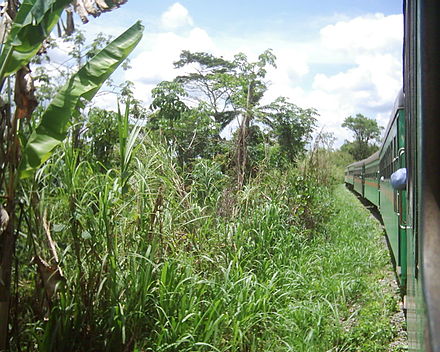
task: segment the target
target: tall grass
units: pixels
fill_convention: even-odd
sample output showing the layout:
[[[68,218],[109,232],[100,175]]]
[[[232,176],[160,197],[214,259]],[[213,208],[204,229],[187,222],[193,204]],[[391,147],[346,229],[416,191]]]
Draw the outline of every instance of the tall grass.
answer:
[[[359,232],[370,233],[371,224],[359,210],[345,212],[349,201],[334,198],[332,187],[324,183],[312,170],[264,171],[237,193],[228,188],[229,179],[214,161],[200,160],[194,165],[192,174],[186,178],[177,171],[172,153],[147,135],[136,132],[132,135],[139,145],[120,152],[123,162],[104,173],[96,172],[96,167],[67,144],[38,174],[34,184],[39,196],[34,213],[46,214],[59,257],[59,265],[64,273],[56,294],[45,303],[37,298],[38,309],[30,308],[22,317],[18,341],[29,350],[60,351],[369,351],[362,348],[372,336],[374,350],[380,351],[393,332],[383,324],[391,308],[362,310],[361,306],[374,293],[372,276],[387,261],[383,251],[377,247],[379,232],[360,237]],[[22,236],[21,246],[34,241],[37,254],[51,262],[51,255],[44,243],[43,231],[30,222]],[[31,270],[24,269],[19,283],[27,288],[20,300],[24,305],[35,297],[30,282],[40,280]],[[374,311],[375,324],[368,328],[360,323]],[[127,139],[130,134],[126,130],[121,136]],[[35,251],[28,251],[28,261]]]

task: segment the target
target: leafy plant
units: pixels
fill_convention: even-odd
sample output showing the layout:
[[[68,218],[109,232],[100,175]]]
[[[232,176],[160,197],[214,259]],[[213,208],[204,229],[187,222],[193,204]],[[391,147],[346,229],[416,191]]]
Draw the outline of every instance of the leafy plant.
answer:
[[[129,165],[133,157],[133,155],[137,138],[141,129],[141,125],[138,122],[129,133],[129,121],[130,101],[127,101],[124,114],[121,113],[119,106],[118,107],[118,123],[119,141],[120,163],[120,186],[123,194],[127,192],[128,182],[131,175],[129,169]]]
[[[85,64],[76,74],[72,76],[66,84],[59,92],[44,113],[39,124],[29,138],[25,146],[21,163],[19,168],[21,177],[29,177],[34,170],[49,158],[53,149],[63,141],[67,134],[67,129],[71,116],[79,113],[79,108],[84,105],[83,99],[90,101],[97,92],[103,83],[130,53],[138,43],[142,36],[143,26],[138,22],[119,37],[114,40],[107,46]]]
[[[36,105],[31,77],[26,66],[42,45],[43,40],[48,36],[58,20],[63,10],[70,2],[61,0],[25,0],[20,6],[0,55],[0,78],[2,87],[7,77],[16,72],[15,98],[16,108],[15,113],[12,117],[10,101],[2,107],[1,142],[2,163],[1,168],[1,195],[7,199],[6,209],[9,219],[5,230],[1,237],[0,318],[0,351],[7,347],[7,340],[11,295],[11,276],[13,256],[16,248],[17,235],[20,231],[24,216],[24,207],[20,208],[20,215],[16,214],[17,196],[17,189],[25,185],[18,180],[19,162],[22,177],[30,177],[42,163],[47,160],[55,146],[59,145],[66,136],[71,117],[78,113],[78,109],[83,106],[83,100],[91,100],[102,84],[133,49],[141,38],[143,28],[141,24],[137,23],[90,60],[60,91],[43,115],[38,125],[27,140],[21,119],[30,117]],[[36,246],[32,231],[37,229],[37,234],[43,227],[50,243],[52,242],[44,216],[41,212],[30,210],[30,214],[35,214],[36,227],[27,219],[28,230],[31,234],[29,238],[36,252]],[[32,195],[28,205],[37,209],[38,196]],[[37,262],[48,270],[60,272],[58,268],[53,268],[41,261]],[[26,128],[33,128],[34,120]],[[45,286],[48,282],[41,274]],[[7,95],[11,96],[10,84]],[[78,227],[74,220],[74,227]],[[27,145],[21,150],[23,144]],[[76,200],[73,196],[71,202]],[[8,158],[2,158],[7,154]]]
[[[3,87],[4,79],[8,76],[16,72],[22,67],[29,63],[41,46],[43,42],[49,35],[53,28],[57,23],[64,9],[72,1],[68,0],[24,0],[20,7],[15,18],[5,43],[2,48],[0,58],[0,73],[1,87]]]

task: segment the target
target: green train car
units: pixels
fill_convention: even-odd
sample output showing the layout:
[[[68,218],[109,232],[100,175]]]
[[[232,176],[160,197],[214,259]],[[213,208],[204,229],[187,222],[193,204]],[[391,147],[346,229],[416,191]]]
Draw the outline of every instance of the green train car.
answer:
[[[405,160],[405,121],[403,92],[400,93],[396,100],[384,138],[380,150],[366,159],[350,164],[347,168],[345,173],[346,177],[346,182],[352,189],[379,209],[384,223],[393,257],[397,268],[401,287],[405,287],[406,283],[406,234],[405,225],[406,217],[402,210],[406,204],[406,191],[397,191],[392,188],[390,181],[391,174],[401,168],[406,167]]]
[[[359,161],[348,166],[345,172],[345,183],[356,192],[376,206],[382,216],[403,295],[406,310],[409,347],[410,351],[440,352],[440,141],[440,0],[406,0],[403,4],[405,20],[403,90],[397,99],[379,152],[364,160]],[[393,188],[390,179],[393,173],[402,168],[406,170],[406,187],[400,190]]]
[[[406,309],[409,351],[440,352],[440,97],[440,0],[405,0],[404,5],[404,19],[405,23],[403,89],[396,101],[380,150],[368,158],[347,166],[345,173],[345,183],[356,192],[376,206],[382,216],[403,295]],[[406,189],[397,190],[391,185],[390,178],[399,169],[406,169]]]

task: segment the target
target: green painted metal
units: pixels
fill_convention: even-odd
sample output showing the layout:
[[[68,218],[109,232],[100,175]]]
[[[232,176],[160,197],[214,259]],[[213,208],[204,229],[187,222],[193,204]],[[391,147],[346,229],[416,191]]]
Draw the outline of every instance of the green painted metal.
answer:
[[[393,115],[386,131],[385,138],[380,151],[379,206],[388,236],[393,257],[400,268],[400,284],[406,291],[407,324],[409,351],[418,352],[440,352],[440,235],[440,189],[439,185],[440,155],[438,147],[440,133],[438,87],[440,72],[438,61],[440,54],[439,28],[440,2],[436,0],[404,0],[405,33],[404,58],[404,81],[405,99],[401,94],[398,112]],[[348,166],[346,181],[350,185],[350,177],[354,178],[354,189],[376,205],[374,178],[371,168],[371,163],[365,160]],[[408,173],[407,191],[394,191],[390,184],[390,175],[399,168],[406,168]],[[360,175],[356,168],[363,163],[365,168]],[[404,104],[406,109],[405,114],[401,108]]]
[[[379,206],[379,181],[380,177],[379,170],[379,165],[380,161],[379,158],[379,154],[377,153],[377,157],[370,160],[367,159],[365,162],[364,188],[364,197],[377,207]]]
[[[394,110],[385,134],[385,138],[380,153],[380,210],[395,263],[397,267],[399,276],[399,281],[401,281],[402,263],[399,224],[398,206],[399,202],[399,196],[398,191],[394,190],[390,183],[390,175],[399,168],[398,163],[398,129],[397,127],[399,114],[399,110]]]
[[[410,173],[407,193],[406,216],[407,227],[406,232],[407,242],[407,277],[406,294],[407,326],[409,351],[416,352],[426,351],[425,336],[427,324],[423,288],[423,255],[422,244],[423,234],[421,225],[419,220],[422,218],[421,195],[423,188],[422,160],[423,156],[422,102],[421,98],[422,80],[423,74],[421,65],[422,59],[422,6],[434,1],[407,0],[405,4],[405,83],[407,92],[406,103],[408,109],[406,113],[406,124],[407,128],[406,139],[408,143],[406,147],[407,152],[405,158]]]
[[[380,187],[381,191],[380,196],[380,211],[385,226],[386,232],[388,239],[396,265],[400,267],[401,265],[401,258],[399,254],[399,229],[398,218],[395,211],[395,192],[390,183],[390,179],[386,179],[381,181]]]
[[[399,230],[399,253],[401,269],[400,282],[402,287],[405,288],[407,280],[407,251],[406,226],[407,228],[406,217],[407,210],[406,201],[407,196],[406,191],[397,191],[397,211]],[[405,119],[405,113],[403,109],[398,111],[397,126],[397,149],[396,153],[397,163],[397,168],[406,168],[406,147],[405,140],[406,136]]]
[[[353,186],[354,182],[353,173],[353,168],[350,166],[348,166],[345,171],[344,180],[346,184]]]
[[[363,182],[363,163],[358,163],[353,169],[353,174],[354,190],[358,193],[363,196],[364,183]]]

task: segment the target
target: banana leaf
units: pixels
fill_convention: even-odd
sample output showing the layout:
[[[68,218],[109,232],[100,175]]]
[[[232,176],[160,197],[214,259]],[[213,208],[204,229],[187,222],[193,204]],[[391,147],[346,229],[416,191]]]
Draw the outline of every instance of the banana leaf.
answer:
[[[0,81],[3,82],[4,78],[16,72],[23,66],[27,64],[37,52],[46,38],[47,38],[58,21],[65,7],[70,4],[73,0],[24,0],[20,6],[0,55]]]
[[[72,76],[64,87],[57,94],[44,113],[39,124],[32,133],[27,142],[23,151],[21,163],[19,169],[21,178],[28,177],[45,161],[50,157],[53,149],[65,139],[70,122],[73,116],[79,115],[79,110],[84,104],[83,99],[90,101],[95,95],[104,82],[133,50],[139,42],[142,37],[143,27],[139,21],[88,61],[76,74]]]

